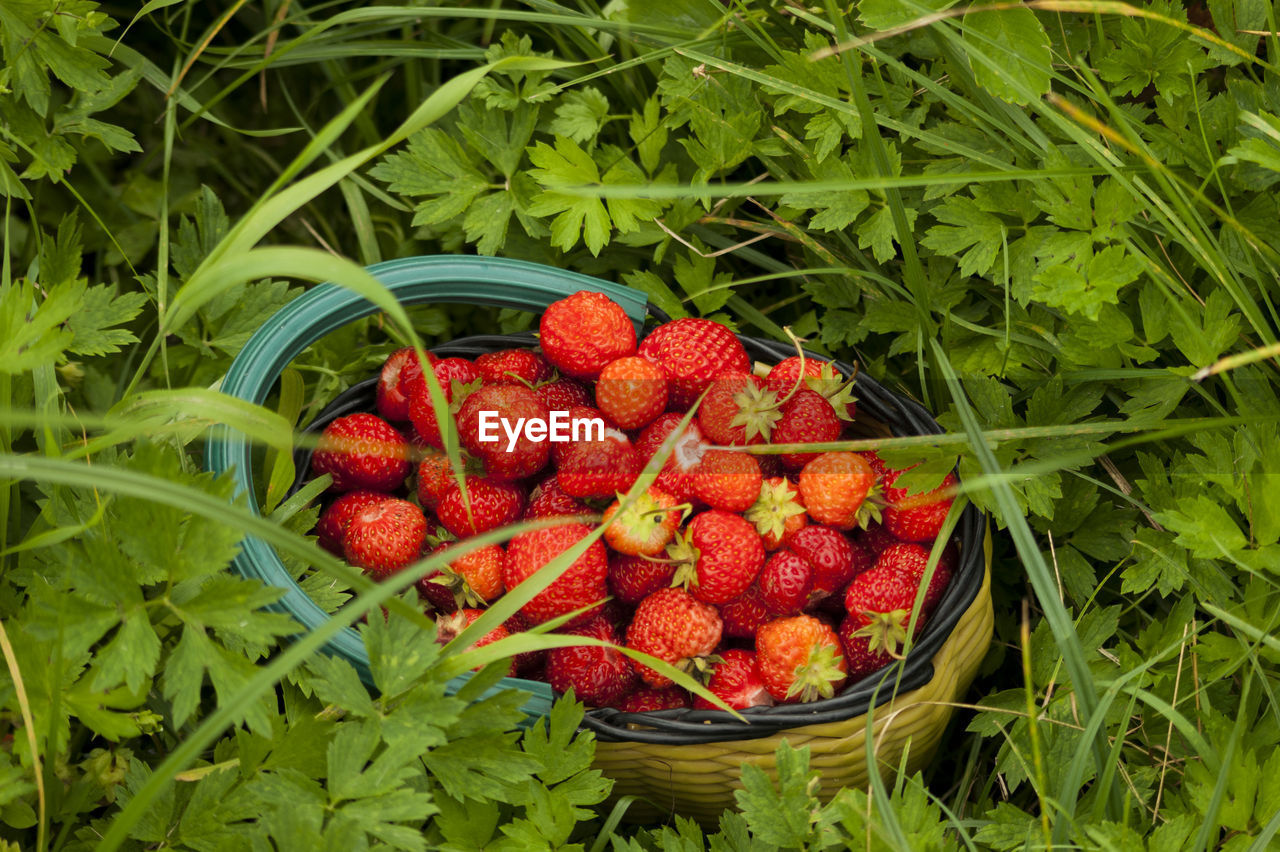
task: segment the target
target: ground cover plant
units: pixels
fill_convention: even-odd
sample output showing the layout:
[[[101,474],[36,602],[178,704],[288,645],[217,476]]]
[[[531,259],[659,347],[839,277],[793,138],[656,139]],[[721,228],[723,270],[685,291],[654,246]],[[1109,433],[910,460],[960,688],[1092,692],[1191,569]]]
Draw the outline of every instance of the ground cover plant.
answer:
[[[1280,708],[1276,675],[1280,546],[1276,286],[1280,249],[1280,47],[1275,6],[1256,0],[1134,4],[1059,0],[962,8],[944,3],[674,0],[399,3],[10,0],[0,6],[0,191],[5,203],[0,309],[0,849],[562,848],[1265,849],[1280,847]],[[455,696],[443,684],[480,660],[437,644],[393,584],[370,587],[305,538],[317,508],[285,498],[292,430],[417,333],[426,347],[465,333],[527,329],[536,317],[444,306],[399,309],[361,269],[382,259],[446,251],[532,259],[633,285],[673,316],[711,316],[762,338],[801,337],[937,411],[950,437],[890,452],[928,453],[920,488],[958,463],[967,497],[993,516],[996,641],[938,759],[924,773],[880,776],[822,806],[810,797],[808,753],[781,748],[777,785],[755,772],[719,824],[626,825],[575,726],[582,707],[567,701],[522,737],[518,695],[479,696],[502,672],[493,665]],[[217,392],[230,361],[267,315],[322,279],[366,292],[386,310],[332,334],[289,367],[268,407],[247,406]],[[341,625],[388,604],[364,629],[377,695],[269,605],[279,593],[224,570],[246,529],[274,544]],[[200,472],[210,424],[233,423],[262,446],[263,518],[233,499],[230,481]]]

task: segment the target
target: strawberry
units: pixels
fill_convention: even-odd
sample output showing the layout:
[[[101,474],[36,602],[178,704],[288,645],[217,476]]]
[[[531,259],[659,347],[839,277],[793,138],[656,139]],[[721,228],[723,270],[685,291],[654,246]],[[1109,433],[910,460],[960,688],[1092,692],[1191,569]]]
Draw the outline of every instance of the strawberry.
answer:
[[[311,460],[312,469],[318,474],[329,473],[334,478],[330,488],[335,491],[367,490],[389,492],[401,487],[410,471],[409,446],[403,435],[389,423],[373,414],[356,413],[335,419],[323,430]]]
[[[631,356],[611,361],[601,372],[595,390],[597,407],[622,429],[633,430],[647,425],[666,409],[668,394],[666,374],[661,367],[643,358]]]
[[[655,487],[651,487],[623,509],[620,497],[604,511],[603,520],[606,525],[604,536],[607,543],[614,550],[625,555],[656,556],[662,553],[677,531],[683,512],[672,496]]]
[[[604,440],[561,445],[568,447],[561,460],[556,476],[560,487],[565,493],[575,497],[608,497],[629,490],[643,469],[644,463],[624,434],[613,430],[606,433]]]
[[[907,577],[918,586],[925,576],[929,554],[928,550],[914,543],[899,543],[887,547],[876,560],[874,567],[880,570],[891,570]],[[944,593],[952,574],[951,559],[940,557],[927,588],[923,602],[923,608],[926,613],[932,611]]]
[[[475,607],[494,600],[505,591],[501,577],[504,552],[500,545],[490,544],[455,558],[445,569],[435,572],[419,581],[418,586],[420,592],[435,604],[443,598],[439,590],[445,590],[457,606],[468,606]]]
[[[455,484],[438,502],[436,513],[442,525],[455,536],[462,538],[473,536],[512,523],[518,519],[524,507],[524,492],[515,484],[495,481],[481,476],[469,475],[465,477],[465,489]]]
[[[513,657],[511,675],[521,677],[529,677],[545,681],[545,677],[542,672],[545,662],[546,650],[535,650],[518,653]],[[525,632],[533,625],[517,610],[503,624],[511,636]]]
[[[485,611],[481,609],[462,609],[452,613],[438,616],[436,620],[436,640],[440,645],[445,645],[453,641],[462,631],[476,621]],[[466,648],[461,650],[468,650],[485,646],[508,636],[509,632],[504,625],[498,625]]]
[[[591,397],[590,391],[585,384],[575,379],[565,377],[561,377],[554,380],[537,385],[534,390],[539,399],[552,411],[562,410],[567,411],[576,407],[585,407],[590,405]]]
[[[614,706],[636,686],[638,678],[628,658],[616,648],[593,645],[580,645],[548,649],[546,657],[546,680],[557,692],[564,693],[573,690],[577,699],[591,706]],[[597,615],[581,626],[560,631],[564,634],[594,638],[617,645],[619,638],[607,618]]]
[[[860,570],[866,570],[871,564],[865,552],[857,550],[847,537],[834,528],[818,525],[809,525],[800,530],[791,537],[787,546],[811,565],[813,570],[811,602],[833,594],[844,588]]]
[[[770,706],[775,703],[764,684],[754,653],[741,649],[727,649],[718,654],[722,661],[715,664],[711,677],[706,685],[708,690],[721,699],[731,708],[740,710],[755,706]],[[696,697],[693,703],[694,709],[720,709],[704,698]]]
[[[803,360],[803,383],[798,383],[802,370],[800,356],[790,356],[771,368],[765,379],[766,387],[776,392],[781,397],[785,397],[798,390],[807,389],[820,394],[826,399],[841,420],[852,421],[856,414],[856,400],[852,392],[852,382],[839,373],[829,362],[806,356]]]
[[[773,620],[759,629],[756,636],[757,661],[763,681],[770,694],[776,701],[784,703],[806,702],[832,697],[847,679],[847,670],[839,637],[831,627],[813,616],[800,615]]]
[[[958,484],[954,473],[948,473],[941,484],[937,488],[924,493],[910,494],[904,489],[893,486],[902,471],[892,471],[884,478],[886,507],[883,514],[885,528],[898,539],[909,542],[921,542],[930,541],[939,535],[952,504],[952,496]]]
[[[562,374],[582,378],[596,378],[609,362],[635,354],[636,348],[635,326],[622,308],[601,292],[580,291],[550,305],[542,315],[539,326],[539,340],[544,355]]]
[[[414,504],[398,498],[389,498],[361,509],[353,516],[347,526],[344,544],[344,554],[348,562],[363,569],[376,580],[382,580],[401,570],[419,559],[426,536],[426,520],[421,510]]]
[[[526,384],[531,387],[539,378],[542,368],[539,358],[529,349],[505,349],[495,352],[482,354],[475,359],[475,366],[484,384],[515,383]]]
[[[676,565],[665,561],[656,561],[638,556],[630,556],[617,553],[610,553],[608,561],[608,589],[615,599],[629,606],[634,606],[649,595],[661,589],[669,587],[676,571]]]
[[[782,407],[779,421],[773,430],[771,441],[776,444],[820,443],[839,440],[844,426],[829,402],[818,393],[806,389],[795,393]],[[790,470],[798,470],[817,457],[817,453],[783,453],[780,457],[783,464]]]
[[[664,688],[640,687],[623,698],[618,707],[621,711],[629,713],[639,713],[688,708],[690,703],[688,694],[680,688],[673,685]]]
[[[552,474],[545,479],[530,493],[523,519],[559,517],[569,517],[593,514],[593,510],[584,502],[567,494],[560,488],[556,475]]]
[[[713,508],[733,512],[745,512],[756,502],[760,495],[763,478],[759,465],[753,456],[728,450],[711,449],[706,452],[692,471],[694,495]]]
[[[479,373],[471,362],[458,358],[448,358],[434,363],[433,368],[450,414],[456,416],[463,402],[480,384]],[[439,449],[444,446],[442,429],[425,380],[420,373],[410,383],[408,415],[417,434],[426,445]]]
[[[627,647],[650,655],[685,670],[691,668],[697,659],[709,655],[719,643],[722,635],[722,624],[715,607],[699,601],[681,588],[667,588],[649,595],[638,605],[626,637]],[[633,663],[644,682],[650,686],[659,687],[670,685],[670,679],[647,666]]]
[[[898,539],[881,523],[871,523],[855,534],[857,536],[856,540],[871,552],[873,556],[877,556],[886,548],[893,544],[898,543]]]
[[[774,553],[761,569],[757,582],[771,613],[775,615],[789,615],[798,613],[808,603],[813,580],[813,569],[809,563],[789,549],[783,549]]]
[[[717,375],[726,370],[750,372],[751,364],[745,349],[732,331],[720,323],[700,318],[683,318],[657,326],[640,344],[638,354],[662,366],[667,373],[670,384],[670,404],[678,410],[687,410]]]
[[[759,628],[774,617],[767,604],[758,583],[753,583],[739,596],[719,606],[725,636],[737,638],[754,639]]]
[[[809,522],[804,508],[798,501],[798,489],[791,481],[781,477],[768,477],[763,480],[757,500],[744,513],[745,518],[755,525],[763,540],[766,550],[775,550]]]
[[[845,605],[852,623],[856,628],[851,635],[868,637],[870,651],[882,651],[895,658],[900,657],[900,650],[907,637],[906,629],[911,619],[920,580],[897,570],[891,565],[877,561],[877,566],[855,578],[850,584],[845,595]],[[918,619],[917,629],[922,626],[923,616]]]
[[[342,557],[346,529],[352,518],[364,508],[387,499],[388,495],[381,492],[359,490],[345,493],[332,502],[321,514],[315,528],[319,545],[331,553]]]
[[[709,447],[695,419],[688,424],[686,429],[676,438],[673,446],[655,480],[655,485],[670,494],[682,503],[694,499],[694,469]],[[647,463],[657,455],[670,435],[677,430],[683,416],[677,413],[663,414],[642,431],[635,445],[638,452]]]
[[[860,632],[865,625],[851,615],[845,617],[837,631],[844,650],[850,681],[858,681],[894,662],[895,658],[882,648],[871,648],[871,637],[864,632]]]
[[[843,529],[851,529],[875,517],[878,498],[875,474],[867,459],[860,454],[849,452],[826,452],[806,464],[798,477],[801,499],[809,515],[816,521]]]
[[[388,357],[380,371],[376,394],[376,404],[379,414],[388,420],[407,421],[409,406],[408,385],[405,380],[414,372],[421,376],[422,364],[416,359],[413,347],[407,347],[396,350]],[[438,359],[432,353],[426,351],[427,363],[434,364]]]
[[[594,441],[601,441],[610,436],[629,441],[628,437],[597,408],[587,405],[573,407],[562,413],[558,410],[553,410],[552,416],[565,424],[559,427],[562,432],[566,432],[570,440],[551,442],[551,452],[552,466],[558,468],[562,465],[566,456],[579,444]]]
[[[607,550],[599,540],[591,543],[583,553],[548,586],[538,593],[521,608],[521,612],[535,625],[600,601],[607,596]],[[522,533],[510,539],[502,571],[503,584],[511,591],[590,533],[589,527],[574,523]],[[579,615],[577,620],[581,621],[590,616]]]
[[[693,596],[704,603],[723,604],[741,595],[752,583],[764,562],[764,546],[754,527],[740,516],[726,511],[713,509],[696,516],[689,522],[684,535],[669,546],[668,553],[678,564],[676,583],[689,587]]]
[[[448,458],[442,451],[429,447],[424,449],[417,469],[416,490],[419,501],[425,508],[435,512],[441,499],[451,490],[457,487],[457,482]],[[478,473],[481,467],[466,454],[461,453],[464,473]]]
[[[486,472],[491,478],[508,481],[530,476],[545,466],[551,453],[546,434],[539,440],[524,426],[529,423],[548,423],[550,412],[530,388],[517,384],[485,385],[468,396],[458,412],[458,428],[461,442],[473,454],[484,462]]]
[[[432,370],[442,390],[448,392],[455,382],[462,386],[469,386],[481,381],[481,374],[473,362],[459,357],[451,357],[432,361]],[[413,397],[427,392],[427,383],[420,366],[411,362],[402,373],[399,386],[402,394],[412,402]]]
[[[769,440],[774,427],[781,415],[776,394],[765,389],[763,380],[746,371],[728,370],[718,374],[712,381],[698,411],[698,421],[704,433],[717,444],[726,445],[758,444]]]

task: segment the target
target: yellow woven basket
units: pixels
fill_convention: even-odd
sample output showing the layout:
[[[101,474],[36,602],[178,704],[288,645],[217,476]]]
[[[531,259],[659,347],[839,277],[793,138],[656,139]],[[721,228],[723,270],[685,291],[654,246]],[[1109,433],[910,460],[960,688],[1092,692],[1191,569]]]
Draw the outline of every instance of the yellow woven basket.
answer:
[[[867,715],[860,715],[842,721],[794,728],[762,738],[711,743],[672,745],[635,742],[598,742],[594,766],[615,782],[611,798],[638,797],[627,811],[628,820],[650,822],[679,814],[693,818],[710,828],[724,810],[737,807],[733,792],[741,788],[742,767],[749,764],[761,768],[776,780],[775,750],[784,739],[792,746],[810,748],[810,767],[820,772],[818,796],[825,803],[842,787],[864,787],[868,781]],[[896,771],[905,752],[907,771],[915,771],[930,762],[954,709],[953,704],[967,690],[990,643],[994,618],[990,587],[991,538],[988,531],[984,543],[985,570],[981,589],[932,660],[933,676],[924,686],[893,697],[891,680],[883,688],[889,699],[873,710],[873,750],[883,772]]]

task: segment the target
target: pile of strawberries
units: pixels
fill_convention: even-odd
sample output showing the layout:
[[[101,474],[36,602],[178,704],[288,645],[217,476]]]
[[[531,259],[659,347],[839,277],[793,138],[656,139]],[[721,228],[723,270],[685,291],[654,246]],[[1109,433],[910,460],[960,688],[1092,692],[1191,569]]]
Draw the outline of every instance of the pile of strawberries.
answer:
[[[406,348],[386,360],[377,389],[377,412],[338,417],[325,429],[312,460],[313,472],[332,475],[332,495],[315,528],[321,545],[380,580],[461,539],[525,519],[564,517],[565,522],[475,550],[419,582],[420,595],[436,618],[440,642],[451,639],[507,590],[515,588],[604,522],[606,530],[568,569],[479,645],[582,609],[558,630],[638,650],[692,673],[734,709],[824,699],[900,657],[932,545],[950,509],[954,475],[932,492],[912,495],[894,485],[899,475],[870,452],[746,451],[742,448],[833,442],[845,437],[857,410],[850,386],[828,363],[798,356],[756,368],[731,330],[706,319],[680,319],[658,326],[640,342],[625,312],[603,294],[581,291],[550,306],[540,320],[540,351],[513,348],[470,359],[428,357],[425,366]],[[638,711],[709,705],[609,645],[580,645],[520,656],[513,673],[545,681],[591,705]],[[455,422],[466,468],[461,486],[442,449],[444,439],[423,369],[432,370]],[[926,623],[951,577],[958,554],[950,542],[934,570],[913,623],[917,631]],[[572,441],[553,441],[557,420],[586,425]],[[644,474],[649,486],[629,503],[621,499]]]

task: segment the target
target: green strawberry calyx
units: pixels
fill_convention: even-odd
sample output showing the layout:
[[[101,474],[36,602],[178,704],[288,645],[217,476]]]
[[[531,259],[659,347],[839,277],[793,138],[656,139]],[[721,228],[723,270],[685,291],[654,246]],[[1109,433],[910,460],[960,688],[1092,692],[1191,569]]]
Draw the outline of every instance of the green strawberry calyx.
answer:
[[[900,649],[905,644],[907,637],[906,625],[910,617],[910,609],[897,609],[889,612],[879,612],[864,610],[859,613],[869,622],[852,633],[853,636],[862,636],[868,638],[868,649],[872,652],[883,651],[895,659],[904,659]]]
[[[766,481],[762,484],[760,494],[756,501],[744,514],[745,519],[756,527],[757,532],[763,537],[780,541],[784,532],[786,521],[792,517],[804,514],[805,508],[798,500],[798,491],[786,479],[773,483]]]
[[[834,696],[835,685],[845,679],[846,673],[840,664],[844,659],[837,646],[831,645],[822,645],[811,650],[806,662],[799,665],[795,668],[792,681],[786,693],[788,699],[799,697],[800,702],[805,703],[822,698],[830,698]]]

